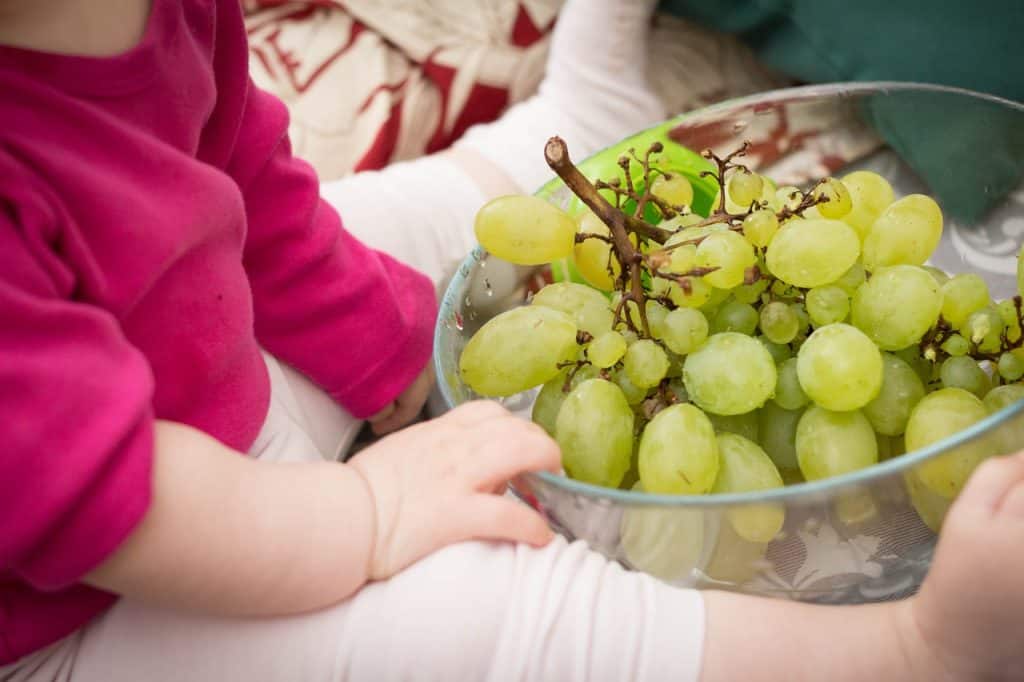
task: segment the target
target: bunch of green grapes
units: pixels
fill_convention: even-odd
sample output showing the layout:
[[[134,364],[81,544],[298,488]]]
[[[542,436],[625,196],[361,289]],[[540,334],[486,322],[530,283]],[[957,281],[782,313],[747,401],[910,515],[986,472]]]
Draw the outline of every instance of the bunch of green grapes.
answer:
[[[640,166],[641,177],[590,184],[568,162],[549,162],[588,208],[573,216],[534,196],[508,196],[491,201],[477,215],[476,236],[489,252],[517,264],[538,264],[570,258],[585,282],[556,282],[538,291],[527,305],[494,317],[470,339],[459,360],[463,381],[482,396],[508,396],[540,385],[531,415],[558,441],[568,476],[595,485],[673,495],[695,495],[757,491],[845,474],[925,446],[965,428],[1024,395],[1021,298],[993,302],[984,280],[973,274],[949,275],[926,264],[942,235],[944,217],[935,201],[921,193],[897,198],[886,179],[867,170],[821,181],[804,190],[777,184],[735,162],[742,149],[722,159],[706,151],[718,189],[709,216],[691,211],[694,189],[685,176],[657,168],[657,147],[620,167]],[[924,518],[933,528],[980,460],[999,449],[991,443],[970,443],[916,468],[907,478],[908,492]],[[731,526],[740,539],[768,543],[784,524],[781,506],[753,505],[730,511]],[[863,498],[850,499],[845,508],[864,510]]]

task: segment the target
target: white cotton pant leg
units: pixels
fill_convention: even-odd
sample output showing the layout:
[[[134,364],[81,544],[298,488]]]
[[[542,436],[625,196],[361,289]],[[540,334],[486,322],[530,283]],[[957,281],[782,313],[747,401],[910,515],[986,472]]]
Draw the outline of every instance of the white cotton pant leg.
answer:
[[[645,575],[628,572],[577,543],[559,539],[540,549],[506,543],[467,542],[440,550],[387,581],[370,584],[345,602],[318,612],[285,618],[244,619],[211,617],[160,609],[124,599],[85,629],[49,648],[0,671],[3,682],[383,682],[398,680],[563,682],[616,680],[685,682],[698,679],[704,628],[704,608],[699,592],[671,588]],[[318,427],[311,415],[295,411],[299,403],[283,372],[268,358],[273,383],[272,408],[252,455],[279,460],[322,458],[319,448],[300,423]]]

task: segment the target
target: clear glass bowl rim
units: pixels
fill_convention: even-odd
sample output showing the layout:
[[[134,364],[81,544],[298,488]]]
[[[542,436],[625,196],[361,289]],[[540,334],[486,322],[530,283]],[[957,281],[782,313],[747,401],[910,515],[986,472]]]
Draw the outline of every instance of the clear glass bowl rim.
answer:
[[[1008,406],[965,429],[926,447],[854,472],[822,480],[794,484],[772,489],[751,492],[707,495],[663,495],[613,489],[577,481],[566,476],[544,472],[529,474],[569,493],[630,506],[712,507],[770,502],[784,502],[829,497],[838,490],[862,485],[901,473],[923,462],[987,434],[1012,420],[1024,411],[1024,399]],[[672,127],[690,119],[782,100],[794,101],[900,92],[927,92],[957,94],[1002,105],[1024,113],[1024,105],[1004,98],[961,88],[923,83],[894,81],[868,81],[808,85],[774,90],[729,100],[681,114],[635,134],[640,135],[653,128]],[[434,335],[434,358],[435,372],[438,377],[444,377],[437,352],[443,321],[451,313],[453,293],[460,290],[473,266],[482,259],[486,252],[478,245],[464,260],[446,289],[442,300]],[[440,390],[447,405],[453,407],[457,404],[446,383],[439,381]],[[538,195],[557,186],[562,182],[554,178],[537,190]],[[600,155],[606,150],[601,150],[590,156]]]

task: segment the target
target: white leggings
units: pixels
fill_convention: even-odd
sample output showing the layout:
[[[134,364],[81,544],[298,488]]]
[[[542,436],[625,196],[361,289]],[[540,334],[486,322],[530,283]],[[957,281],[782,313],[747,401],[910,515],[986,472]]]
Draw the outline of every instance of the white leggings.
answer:
[[[698,679],[705,615],[698,591],[673,589],[647,576],[626,571],[577,543],[558,540],[542,549],[503,543],[469,542],[442,549],[389,580],[368,585],[345,602],[318,612],[288,618],[258,619],[221,618],[158,609],[125,599],[84,629],[53,646],[0,670],[2,682],[315,682],[415,680],[496,681],[671,680],[685,682]],[[316,459],[323,454],[307,433],[318,421],[301,406],[317,402],[310,385],[268,357],[273,386],[271,411],[252,453],[262,459]],[[344,519],[339,519],[338,532],[345,532]]]

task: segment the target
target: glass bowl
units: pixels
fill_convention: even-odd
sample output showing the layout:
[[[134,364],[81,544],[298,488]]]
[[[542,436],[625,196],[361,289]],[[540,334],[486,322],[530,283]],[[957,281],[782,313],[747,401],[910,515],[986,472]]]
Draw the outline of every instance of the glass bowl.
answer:
[[[725,589],[802,601],[850,603],[895,599],[914,592],[926,574],[941,522],[950,502],[918,485],[914,470],[923,462],[981,446],[995,456],[1024,447],[1024,404],[1021,400],[945,440],[848,475],[754,493],[694,496],[667,496],[598,487],[548,473],[525,476],[514,492],[545,515],[552,526],[569,539],[581,539],[614,561],[680,586]],[[576,163],[590,179],[615,177],[617,158],[631,146],[642,152],[656,139],[666,145],[665,157],[680,171],[696,179],[703,161],[694,152],[709,147],[721,155],[751,141],[748,166],[782,184],[804,185],[813,179],[868,168],[889,179],[898,196],[920,191],[935,197],[946,216],[942,241],[930,263],[949,272],[976,272],[986,280],[995,299],[1016,295],[1016,255],[1024,236],[1024,105],[964,90],[909,83],[866,83],[799,87],[732,100],[672,119]],[[444,295],[436,328],[435,363],[441,393],[450,407],[478,397],[458,377],[459,355],[470,336],[492,316],[525,302],[544,282],[573,276],[565,263],[537,268],[510,265],[478,248],[467,257]],[[771,505],[785,510],[785,526],[769,543],[753,543],[738,536],[728,519],[757,505]],[[576,200],[556,177],[536,194],[570,211]],[[537,389],[502,400],[507,407],[527,417]],[[695,208],[711,199],[698,182]]]

